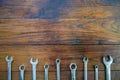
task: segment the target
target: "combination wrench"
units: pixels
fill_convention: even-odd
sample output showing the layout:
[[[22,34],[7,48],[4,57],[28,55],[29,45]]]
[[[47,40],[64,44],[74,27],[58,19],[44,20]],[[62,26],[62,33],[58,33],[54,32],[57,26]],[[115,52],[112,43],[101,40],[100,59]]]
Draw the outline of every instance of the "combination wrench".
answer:
[[[84,80],[87,80],[87,67],[88,61],[89,61],[87,57],[85,57],[83,58],[84,66]]]
[[[77,65],[75,63],[71,63],[69,67],[70,67],[71,73],[71,80],[76,80],[76,73]]]
[[[95,70],[95,80],[98,80],[98,65],[96,65],[94,66]]]
[[[57,77],[56,75],[57,79],[58,80],[60,80],[60,59],[58,57],[56,60],[56,65],[57,73],[56,71],[57,75]]]
[[[105,66],[106,70],[106,80],[111,80],[111,65],[113,61],[113,59],[109,54],[108,58],[109,56],[109,60],[106,60],[104,56],[103,58],[103,62]]]
[[[32,80],[36,80],[36,67],[38,63],[38,59],[36,59],[36,61],[34,63],[32,58],[31,57],[30,62],[32,65]]]
[[[20,74],[20,80],[24,80],[24,76],[25,64],[24,66],[23,64],[19,66]]]
[[[7,55],[6,58],[5,58],[8,65],[8,80],[11,80],[11,65],[13,61],[13,57],[10,57],[10,59]]]
[[[48,72],[49,68],[49,65],[47,64],[44,65],[45,75],[45,80],[48,80],[49,78]]]

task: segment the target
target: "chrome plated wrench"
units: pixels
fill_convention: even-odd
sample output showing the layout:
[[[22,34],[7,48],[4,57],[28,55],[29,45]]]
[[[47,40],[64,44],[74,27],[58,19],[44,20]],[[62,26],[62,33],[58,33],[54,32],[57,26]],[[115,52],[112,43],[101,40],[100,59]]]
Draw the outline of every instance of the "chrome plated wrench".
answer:
[[[13,57],[10,57],[10,59],[7,55],[6,58],[5,58],[8,65],[8,80],[11,80],[11,66],[13,61]]]
[[[49,68],[49,65],[47,64],[44,65],[45,75],[45,80],[48,80],[49,78],[48,72]]]
[[[25,65],[24,66],[23,64],[19,66],[20,74],[20,80],[24,80],[24,77]]]
[[[57,79],[58,80],[60,80],[60,59],[58,57],[56,60],[56,65],[57,73],[56,71],[57,75],[57,77],[56,75]]]
[[[36,67],[38,63],[38,59],[36,59],[36,61],[34,63],[32,58],[31,57],[30,62],[32,65],[32,80],[36,80]]]
[[[94,66],[95,70],[95,80],[98,80],[98,65],[96,65]]]
[[[76,73],[77,65],[75,63],[71,63],[69,67],[70,67],[71,73],[71,80],[76,80]]]
[[[83,58],[84,66],[84,80],[87,80],[87,67],[88,61],[89,61],[87,57],[85,57]]]
[[[113,61],[113,59],[109,54],[108,58],[109,56],[109,60],[106,60],[104,56],[103,58],[103,62],[106,68],[106,80],[111,80],[111,65]]]

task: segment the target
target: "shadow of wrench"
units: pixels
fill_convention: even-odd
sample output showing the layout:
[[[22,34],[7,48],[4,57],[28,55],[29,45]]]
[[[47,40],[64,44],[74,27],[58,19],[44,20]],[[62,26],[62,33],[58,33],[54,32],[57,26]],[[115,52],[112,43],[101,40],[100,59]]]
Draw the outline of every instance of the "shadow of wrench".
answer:
[[[32,59],[31,57],[30,62],[32,65],[32,80],[36,80],[36,67],[38,63],[38,59],[37,57],[36,61],[33,62],[33,57]]]
[[[5,59],[8,65],[8,80],[11,80],[11,65],[13,61],[13,57],[10,57],[6,56]]]
[[[104,56],[103,58],[103,62],[106,68],[106,80],[111,80],[111,65],[113,61],[113,58],[111,56],[107,56],[109,57],[109,60],[106,60]]]

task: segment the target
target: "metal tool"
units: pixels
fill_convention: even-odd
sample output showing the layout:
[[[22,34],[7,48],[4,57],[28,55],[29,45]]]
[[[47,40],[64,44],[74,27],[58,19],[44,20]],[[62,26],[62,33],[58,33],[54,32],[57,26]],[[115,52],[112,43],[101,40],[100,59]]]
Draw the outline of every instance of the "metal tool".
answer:
[[[98,80],[98,65],[96,65],[94,66],[95,70],[95,80]]]
[[[36,67],[38,63],[38,59],[36,59],[36,61],[34,63],[32,58],[31,57],[30,62],[32,65],[32,80],[36,80]]]
[[[70,67],[71,73],[71,80],[76,80],[76,73],[77,65],[75,63],[71,63],[69,67]]]
[[[19,66],[20,74],[20,80],[24,80],[24,76],[25,64],[24,66],[23,64]]]
[[[13,57],[10,57],[10,59],[7,55],[6,58],[5,58],[7,62],[8,66],[8,80],[11,80],[11,66],[13,61]]]
[[[103,62],[106,68],[106,80],[111,80],[111,65],[113,61],[113,59],[110,55],[108,56],[109,60],[106,60],[104,56],[103,58]]]
[[[49,65],[47,64],[44,65],[45,75],[45,80],[48,80],[49,74],[48,76]]]
[[[85,57],[83,58],[84,66],[84,80],[87,80],[87,67],[88,61],[89,61],[87,57]]]
[[[58,58],[56,59],[56,63],[57,75],[57,80],[60,80],[60,59]]]

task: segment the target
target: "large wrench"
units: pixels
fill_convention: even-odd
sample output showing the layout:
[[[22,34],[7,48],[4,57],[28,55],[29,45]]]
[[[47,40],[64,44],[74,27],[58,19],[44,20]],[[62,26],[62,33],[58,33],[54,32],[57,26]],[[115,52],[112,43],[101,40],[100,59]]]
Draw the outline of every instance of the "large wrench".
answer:
[[[20,80],[24,80],[24,76],[25,64],[24,66],[23,64],[19,66],[20,74]]]
[[[32,80],[36,80],[36,67],[38,63],[38,59],[36,59],[36,61],[34,63],[32,58],[31,57],[30,62],[32,65]]]
[[[58,58],[56,59],[56,63],[57,75],[57,80],[60,80],[60,59]]]
[[[49,65],[47,64],[44,65],[45,75],[45,80],[48,80],[49,78],[48,72],[49,68]]]
[[[77,65],[75,63],[71,63],[70,65],[71,75],[71,80],[76,80],[76,73]]]
[[[11,65],[13,61],[13,57],[10,57],[10,59],[7,55],[6,58],[5,58],[7,62],[8,66],[8,80],[11,80]]]
[[[89,61],[87,57],[85,57],[83,58],[84,66],[84,80],[87,80],[87,67],[88,61]]]
[[[104,56],[103,58],[103,62],[106,68],[106,80],[111,80],[111,65],[113,61],[113,58],[111,56],[107,56],[109,57],[109,60],[106,60]]]

